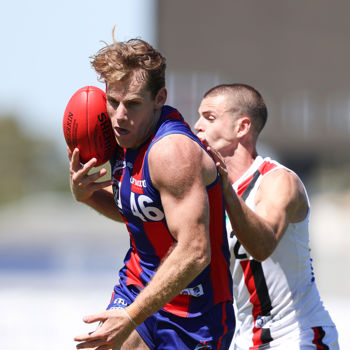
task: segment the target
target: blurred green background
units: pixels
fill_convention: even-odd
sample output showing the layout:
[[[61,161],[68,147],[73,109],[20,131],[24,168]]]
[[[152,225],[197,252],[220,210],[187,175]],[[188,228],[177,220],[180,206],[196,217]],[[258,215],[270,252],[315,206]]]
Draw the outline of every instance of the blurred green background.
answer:
[[[0,206],[4,206],[17,201],[27,196],[34,195],[41,192],[53,191],[56,192],[66,192],[70,189],[67,185],[67,161],[62,155],[62,151],[58,150],[58,146],[51,138],[38,137],[30,133],[26,132],[16,116],[5,115],[0,117],[0,153],[2,168],[0,175]]]

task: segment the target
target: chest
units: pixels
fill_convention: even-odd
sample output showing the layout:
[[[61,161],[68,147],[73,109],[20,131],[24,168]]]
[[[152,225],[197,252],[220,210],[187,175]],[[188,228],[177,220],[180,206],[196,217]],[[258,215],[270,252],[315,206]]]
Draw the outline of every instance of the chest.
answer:
[[[147,156],[147,145],[140,150],[136,151],[127,151],[116,159],[112,167],[113,189],[114,199],[119,211],[127,221],[138,222],[147,222],[160,221],[164,219],[164,214],[159,193],[153,186],[149,174]]]

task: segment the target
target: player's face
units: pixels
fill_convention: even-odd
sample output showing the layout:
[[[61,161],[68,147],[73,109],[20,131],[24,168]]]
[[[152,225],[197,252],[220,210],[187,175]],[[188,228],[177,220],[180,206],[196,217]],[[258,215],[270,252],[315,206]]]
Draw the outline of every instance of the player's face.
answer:
[[[199,117],[194,127],[198,133],[197,135],[202,141],[206,141],[209,145],[217,150],[223,155],[228,154],[236,148],[237,144],[236,130],[237,120],[232,109],[232,107],[224,96],[208,96],[202,100],[198,111],[199,113]]]
[[[106,94],[107,100],[107,111],[111,121],[117,143],[124,148],[135,148],[141,145],[152,134],[161,113],[161,108],[165,102],[166,96],[166,89],[161,89],[154,100],[152,97],[151,92],[144,87],[145,83],[141,82],[134,77],[126,81],[119,81],[107,84]]]

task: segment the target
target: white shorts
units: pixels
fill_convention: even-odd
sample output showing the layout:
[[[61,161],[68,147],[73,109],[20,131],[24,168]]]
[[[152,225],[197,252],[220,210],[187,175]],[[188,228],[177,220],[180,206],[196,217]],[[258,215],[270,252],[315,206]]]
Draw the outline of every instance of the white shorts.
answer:
[[[291,332],[286,336],[276,339],[267,344],[263,344],[254,346],[243,341],[242,344],[239,338],[238,339],[234,338],[232,343],[230,349],[235,350],[266,350],[271,349],[278,350],[339,350],[338,338],[338,334],[336,327],[330,326],[324,327],[315,327],[300,331],[300,330]]]

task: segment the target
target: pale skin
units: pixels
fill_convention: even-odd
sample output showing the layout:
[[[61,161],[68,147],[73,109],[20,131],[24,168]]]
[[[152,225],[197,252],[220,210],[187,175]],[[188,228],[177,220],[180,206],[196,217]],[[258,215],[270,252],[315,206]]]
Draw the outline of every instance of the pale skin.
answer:
[[[140,324],[149,316],[156,312],[177,295],[209,264],[211,259],[209,239],[209,205],[205,187],[215,180],[217,171],[213,161],[200,146],[184,135],[177,134],[167,136],[155,143],[149,154],[149,165],[152,182],[160,194],[169,230],[177,242],[162,263],[150,283],[143,289],[134,302],[125,309],[136,324]],[[117,142],[123,147],[135,148],[149,137],[160,115],[160,111],[166,99],[166,89],[161,89],[153,100],[150,92],[130,81],[107,84],[107,110],[114,129]],[[89,323],[101,321],[103,323],[94,332],[75,337],[78,349],[91,348],[100,350],[115,349],[148,349],[130,321],[122,310],[108,310],[97,314],[84,317],[84,322]],[[77,200],[87,204],[108,217],[117,221],[122,220],[114,202],[110,182],[97,183],[105,173],[105,169],[89,175],[96,161],[92,159],[84,165],[79,164],[79,153],[76,149],[70,157],[71,190]]]
[[[203,99],[199,108],[199,118],[195,125],[199,137],[208,147],[218,167],[222,178],[226,209],[233,229],[237,238],[251,256],[258,261],[263,261],[271,255],[279,243],[289,224],[301,221],[305,218],[308,212],[308,202],[304,188],[299,178],[293,173],[284,169],[275,170],[264,177],[257,191],[255,199],[255,211],[251,210],[240,197],[236,194],[231,185],[243,175],[253,162],[257,155],[256,146],[256,140],[257,136],[253,128],[250,116],[237,114],[232,99],[226,95],[209,96]]]

